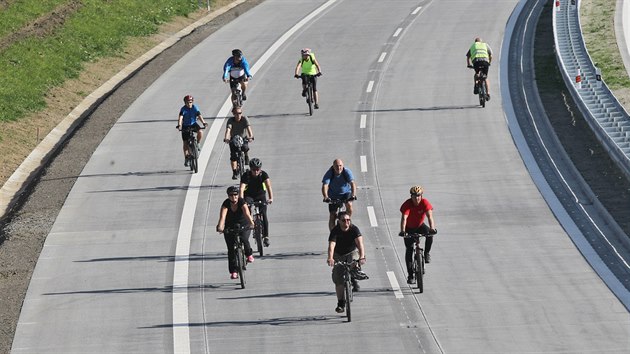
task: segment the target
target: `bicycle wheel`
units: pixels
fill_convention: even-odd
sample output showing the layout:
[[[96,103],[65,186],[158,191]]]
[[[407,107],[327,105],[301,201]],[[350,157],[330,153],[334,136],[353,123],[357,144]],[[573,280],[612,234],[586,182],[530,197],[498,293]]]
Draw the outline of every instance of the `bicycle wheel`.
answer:
[[[345,300],[346,313],[348,322],[351,322],[352,318],[351,313],[352,291],[351,289],[352,287],[350,277],[349,273],[347,276],[348,278],[345,283],[344,291],[345,291]]]
[[[312,116],[313,114],[313,99],[314,101],[312,85],[309,83],[307,87],[307,102],[309,111],[309,115]]]
[[[414,260],[416,264],[414,265],[417,284],[418,289],[420,293],[423,293],[423,283],[424,265],[424,261],[423,252],[421,248],[416,254],[415,260]]]
[[[260,257],[264,256],[263,255],[263,242],[262,238],[263,230],[263,222],[260,217],[261,216],[257,216],[255,221],[254,236],[255,240],[257,244],[257,249],[259,253]]]
[[[195,173],[199,172],[198,171],[198,151],[195,145],[197,144],[192,144],[191,150],[190,161],[190,169]]]
[[[243,248],[239,246],[238,248],[237,246],[237,252],[236,256],[237,258],[237,262],[238,274],[240,279],[241,287],[243,290],[245,287],[245,280],[244,276],[245,262],[245,258]]]
[[[486,95],[485,82],[483,81],[481,81],[479,85],[479,103],[483,109],[484,108],[485,108],[486,99]]]
[[[238,166],[239,164],[238,168],[239,180],[245,173],[245,169],[246,167],[244,154],[242,151],[239,157]]]

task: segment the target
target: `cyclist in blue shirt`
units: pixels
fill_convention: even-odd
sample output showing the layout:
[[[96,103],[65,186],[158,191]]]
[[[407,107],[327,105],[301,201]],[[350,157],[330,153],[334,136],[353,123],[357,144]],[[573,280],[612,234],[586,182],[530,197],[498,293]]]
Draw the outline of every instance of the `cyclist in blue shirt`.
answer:
[[[234,102],[236,98],[234,94],[234,90],[239,83],[240,83],[242,94],[242,101],[247,100],[246,92],[248,80],[252,77],[249,64],[247,60],[240,49],[234,49],[232,52],[232,56],[227,59],[223,68],[223,81],[227,83],[229,81],[232,94],[232,101]]]
[[[200,144],[203,137],[203,132],[199,129],[198,120],[207,128],[208,125],[203,118],[198,108],[194,103],[194,99],[192,95],[187,95],[183,98],[185,105],[180,110],[178,118],[178,123],[177,128],[182,132],[183,148],[185,161],[184,165],[188,167],[188,155],[190,155],[189,147],[187,143],[188,137],[191,132],[197,132],[197,140]]]
[[[333,160],[333,164],[327,171],[322,180],[322,190],[323,200],[326,204],[333,199],[345,201],[346,210],[349,216],[352,216],[352,201],[356,199],[356,186],[352,172],[350,169],[344,167],[343,161],[340,159]],[[333,204],[329,204],[329,230],[332,230],[335,226],[337,216],[336,213],[336,206]]]

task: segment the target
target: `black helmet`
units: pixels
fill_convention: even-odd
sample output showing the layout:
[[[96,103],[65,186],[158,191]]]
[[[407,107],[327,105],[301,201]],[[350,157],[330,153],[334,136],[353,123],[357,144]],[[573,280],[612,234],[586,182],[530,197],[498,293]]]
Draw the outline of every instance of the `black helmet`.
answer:
[[[232,55],[237,57],[241,57],[243,53],[242,52],[240,49],[233,49],[232,51]]]
[[[239,187],[235,186],[231,186],[227,188],[227,193],[228,195],[237,194],[239,193]]]
[[[262,167],[262,162],[257,158],[253,158],[249,161],[249,165],[251,168],[255,168],[258,169]]]

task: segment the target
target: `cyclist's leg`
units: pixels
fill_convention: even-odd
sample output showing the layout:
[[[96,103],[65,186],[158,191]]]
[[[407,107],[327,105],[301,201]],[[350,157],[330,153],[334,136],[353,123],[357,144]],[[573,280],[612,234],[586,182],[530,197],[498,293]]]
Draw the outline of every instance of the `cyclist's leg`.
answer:
[[[233,273],[237,272],[236,255],[234,248],[234,243],[235,241],[233,236],[224,233],[224,237],[227,249],[228,257],[228,269],[231,275],[231,273]]]
[[[348,201],[345,203],[346,209],[347,215],[351,217],[353,213],[353,205],[352,201]]]
[[[267,205],[264,204],[259,207],[259,210],[262,216],[263,224],[263,237],[269,238],[269,226],[267,212]],[[261,201],[266,201],[266,198],[262,198]]]
[[[231,169],[233,173],[233,177],[234,176],[237,174],[237,155],[236,148],[230,141],[229,145],[230,149],[230,161]]]
[[[237,79],[230,77],[229,86],[230,84],[231,95],[231,99],[233,103],[236,99],[235,90],[238,84],[238,83]]]
[[[485,62],[481,69],[486,78],[485,81],[486,90],[486,94],[490,95],[489,94],[490,86],[488,75],[489,67],[489,63]]]
[[[196,124],[195,128],[197,135],[197,141],[200,145],[203,138],[203,130],[197,125]]]
[[[406,247],[405,254],[405,260],[409,276],[413,276],[412,265],[413,259],[413,255],[414,239],[412,238],[406,238],[404,239],[405,249]]]
[[[317,87],[317,77],[313,75],[309,77],[310,78],[312,85],[314,96],[314,103],[318,105],[319,103],[319,97]]]
[[[186,130],[182,128],[181,135],[183,143],[183,148],[184,156],[185,160],[189,154],[188,144],[187,139],[188,141],[188,134]]]
[[[306,74],[302,73],[301,75],[302,85],[302,96],[305,97],[306,97],[307,83],[308,78]]]
[[[247,82],[248,82],[245,77],[246,76],[244,76],[240,78],[240,82],[242,94],[242,99],[245,100],[247,99],[246,93],[247,87]]]
[[[247,229],[243,230],[240,234],[240,238],[243,244],[246,257],[247,256],[251,256],[253,253],[253,251],[250,245],[249,239],[251,234],[251,230]]]

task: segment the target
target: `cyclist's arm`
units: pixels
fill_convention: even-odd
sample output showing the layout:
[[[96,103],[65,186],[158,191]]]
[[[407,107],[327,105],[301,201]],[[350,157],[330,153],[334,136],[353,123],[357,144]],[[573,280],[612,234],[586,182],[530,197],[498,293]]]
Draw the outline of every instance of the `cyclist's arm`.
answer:
[[[254,228],[254,222],[252,217],[248,206],[247,203],[244,203],[242,207],[243,212],[248,222],[249,222],[250,228]]]
[[[318,61],[313,57],[312,56],[313,62],[313,64],[316,66],[318,74],[319,73],[321,73],[321,68]]]
[[[224,141],[228,143],[231,137],[231,128],[228,124],[228,126],[226,126],[226,132],[225,130]]]
[[[239,197],[243,199],[244,199],[244,192],[247,186],[247,184],[243,182],[240,182],[239,191]]]
[[[228,79],[230,70],[232,65],[231,58],[229,58],[225,63],[223,69],[223,79],[224,81]]]
[[[248,62],[244,56],[242,59],[243,68],[245,73],[245,75],[247,78],[251,78],[252,76],[250,72],[250,67]]]
[[[329,266],[333,266],[334,264],[334,259],[333,257],[336,244],[336,242],[334,241],[329,241],[328,251],[328,255],[327,262]]]
[[[352,180],[351,182],[350,180],[351,192],[351,197],[354,198],[356,197],[356,184],[354,180]]]
[[[295,71],[295,75],[300,76],[301,74],[301,70],[300,70],[302,65],[302,61],[300,60],[299,60],[296,66]]]
[[[270,178],[268,178],[263,182],[265,183],[268,194],[268,203],[272,203],[273,199],[273,195],[271,182]]]
[[[183,122],[183,118],[184,118],[182,114],[181,115],[181,111],[178,117],[178,127],[180,127],[181,129]]]
[[[205,125],[203,126],[207,126],[207,124],[202,116],[200,112],[197,112],[197,119],[203,124]]]
[[[408,215],[407,215],[403,213],[401,217],[400,230],[400,232],[405,232]]]
[[[252,140],[254,140],[254,136],[253,131],[250,124],[249,126],[248,124],[247,129],[248,137]]]
[[[329,187],[328,183],[323,183],[322,186],[322,194],[324,199],[327,199],[328,197],[328,193]]]
[[[435,222],[433,216],[432,210],[430,210],[426,212],[426,214],[429,224],[430,229],[436,230]]]
[[[355,239],[355,243],[359,251],[359,259],[365,261],[365,254],[364,247],[363,238],[364,237],[360,236]]]
[[[222,206],[220,210],[220,215],[219,220],[216,227],[216,231],[219,232],[223,232],[223,231],[225,227],[225,220],[227,213],[227,208],[226,208]]]

